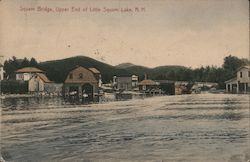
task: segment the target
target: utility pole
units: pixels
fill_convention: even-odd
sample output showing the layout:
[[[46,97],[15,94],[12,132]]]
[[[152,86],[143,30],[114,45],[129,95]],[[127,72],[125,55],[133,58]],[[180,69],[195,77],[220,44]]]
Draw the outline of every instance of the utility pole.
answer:
[[[3,61],[4,58],[1,54],[0,56],[0,106],[2,105],[2,93],[1,84],[4,77],[3,75],[3,71],[4,59]],[[5,162],[5,161],[2,156],[1,153],[2,150],[1,149],[2,149],[0,145],[0,161],[1,162]],[[1,131],[1,119],[0,122],[0,142],[1,140],[1,136],[2,138]],[[1,106],[0,108],[1,108],[0,111],[0,117],[2,114],[2,108]],[[0,144],[1,146],[1,141]]]
[[[3,68],[4,64],[4,56],[0,55],[0,95],[2,95],[1,83],[4,78]]]

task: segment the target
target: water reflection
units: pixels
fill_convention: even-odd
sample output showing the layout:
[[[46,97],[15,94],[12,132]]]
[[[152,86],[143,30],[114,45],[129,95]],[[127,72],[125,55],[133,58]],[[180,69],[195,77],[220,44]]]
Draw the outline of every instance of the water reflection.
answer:
[[[58,97],[59,98],[41,97],[24,97],[20,98],[10,98],[2,99],[2,107],[3,111],[23,110],[27,110],[40,108],[48,106],[48,107],[53,106],[60,106],[65,104],[65,102],[62,98]]]
[[[223,94],[212,95],[208,94],[204,95],[167,96],[143,99],[117,102],[112,102],[101,104],[77,105],[73,105],[60,98],[30,98],[6,99],[2,100],[2,138],[1,142],[2,150],[2,156],[8,161],[104,161],[198,161],[247,161],[249,150],[248,144],[249,140],[249,97],[246,95],[221,95]]]

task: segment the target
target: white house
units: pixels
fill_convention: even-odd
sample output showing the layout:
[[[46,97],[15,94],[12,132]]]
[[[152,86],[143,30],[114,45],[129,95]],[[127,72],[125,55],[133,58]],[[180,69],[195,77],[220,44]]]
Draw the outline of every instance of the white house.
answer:
[[[16,80],[27,81],[31,79],[34,74],[39,73],[43,73],[45,72],[37,68],[33,67],[24,67],[26,68],[18,69],[16,72]]]
[[[52,80],[51,82],[44,73],[45,72],[37,68],[33,67],[24,67],[26,68],[18,69],[16,72],[16,80],[23,81],[28,81],[28,90],[30,93],[39,92],[47,92],[51,91]]]
[[[138,80],[139,80],[138,76],[134,75],[132,75],[132,87],[134,88],[138,86]]]
[[[118,90],[131,90],[137,87],[138,85],[138,76],[134,75],[130,76],[113,76],[113,87]]]
[[[250,92],[250,66],[243,66],[237,70],[237,74],[236,77],[229,80],[225,82],[226,84],[226,92],[233,93],[245,93]]]

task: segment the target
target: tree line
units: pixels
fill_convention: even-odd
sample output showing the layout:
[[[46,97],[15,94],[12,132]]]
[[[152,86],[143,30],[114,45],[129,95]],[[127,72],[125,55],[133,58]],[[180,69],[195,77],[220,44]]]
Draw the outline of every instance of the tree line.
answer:
[[[31,59],[26,58],[26,57],[22,59],[17,59],[14,55],[13,57],[5,61],[4,64],[5,78],[10,79],[15,79],[15,71],[21,68],[28,67],[38,67],[39,69],[39,65],[36,59],[32,57]]]
[[[224,88],[225,84],[224,83],[225,81],[230,79],[236,77],[236,73],[239,68],[243,66],[248,65],[250,64],[250,60],[243,58],[239,58],[235,56],[230,55],[226,57],[225,56],[223,64],[221,67],[213,66],[202,66],[198,68],[194,68],[194,69],[185,67],[171,70],[167,73],[163,73],[157,76],[156,79],[176,80],[196,82],[213,82],[218,83],[220,88]]]
[[[225,56],[223,65],[221,67],[213,66],[204,66],[197,68],[189,68],[181,66],[169,66],[157,67],[152,69],[144,67],[133,66],[128,68],[122,69],[118,69],[114,66],[111,66],[97,61],[86,57],[83,58],[75,57],[57,61],[49,61],[49,63],[39,63],[35,58],[27,59],[29,58],[19,59],[13,57],[9,59],[4,62],[5,78],[10,79],[15,79],[15,70],[25,67],[36,67],[40,68],[45,71],[48,75],[49,79],[56,82],[63,82],[69,70],[74,66],[76,66],[72,64],[84,65],[88,64],[89,67],[97,67],[101,72],[104,84],[111,81],[113,75],[119,75],[119,73],[123,73],[127,75],[133,74],[138,75],[141,80],[144,79],[144,74],[147,73],[150,79],[161,80],[172,80],[185,81],[196,82],[194,81],[203,82],[215,82],[219,84],[220,88],[224,88],[224,82],[234,77],[238,68],[245,65],[249,65],[250,63],[248,59],[240,58],[230,55],[226,57]],[[114,74],[111,72],[115,72]]]

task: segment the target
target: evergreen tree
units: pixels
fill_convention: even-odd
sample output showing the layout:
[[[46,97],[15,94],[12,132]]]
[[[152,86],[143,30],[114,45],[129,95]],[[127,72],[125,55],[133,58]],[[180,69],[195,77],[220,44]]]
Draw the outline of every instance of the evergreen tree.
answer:
[[[29,60],[25,57],[22,62],[21,65],[22,69],[24,67],[28,67],[30,64]]]
[[[33,58],[30,59],[29,66],[34,67],[38,67],[38,64],[35,58],[31,57]]]

